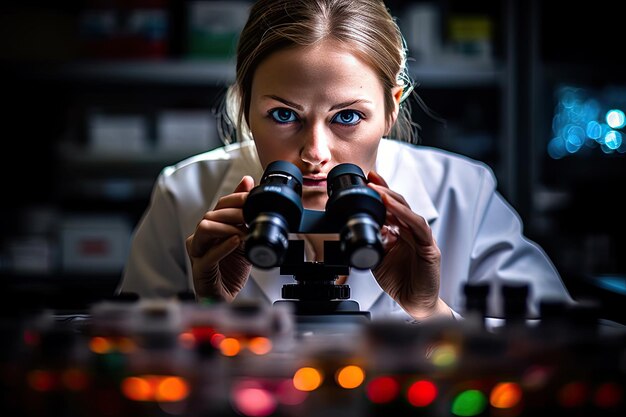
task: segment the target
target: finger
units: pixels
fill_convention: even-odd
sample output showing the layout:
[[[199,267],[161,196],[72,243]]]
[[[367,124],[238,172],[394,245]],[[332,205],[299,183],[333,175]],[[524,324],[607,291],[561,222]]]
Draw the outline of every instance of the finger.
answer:
[[[394,225],[398,225],[401,223],[397,217],[388,209],[386,209],[385,220],[385,224],[390,225],[388,226]],[[384,203],[385,199],[383,197],[383,205]]]
[[[411,230],[421,245],[429,245],[433,244],[432,232],[430,227],[425,219],[412,211],[408,206],[385,194],[383,197],[383,201],[388,209],[396,218],[400,225]]]
[[[387,183],[382,176],[380,176],[377,172],[372,170],[368,174],[368,181],[374,184],[380,185],[389,188]]]
[[[242,179],[236,188],[234,192],[234,193],[249,192],[254,186],[254,180],[251,176],[247,175],[243,177],[242,178]]]
[[[215,210],[226,208],[242,208],[247,198],[248,192],[237,192],[235,193],[229,194],[221,197],[218,201],[214,209]]]
[[[397,241],[399,237],[399,226],[393,226],[386,224],[382,226],[380,232],[381,236],[381,240],[385,249],[387,249],[394,246]]]
[[[242,210],[238,208],[221,208],[223,209],[214,210],[206,212],[203,217],[203,220],[206,220],[219,223],[225,223],[233,225],[239,225],[244,223],[244,219]]]
[[[392,244],[396,241],[398,236],[397,232],[399,225],[407,227],[406,223],[399,220],[394,214],[387,209],[385,223],[381,230],[381,234],[385,242]],[[382,176],[375,171],[370,171],[368,174],[369,183],[373,185],[371,188],[378,192],[382,198],[382,194],[387,193],[394,194],[388,187],[387,183]],[[404,202],[404,198],[395,192],[395,198]],[[392,229],[395,233],[389,233]]]
[[[254,179],[250,176],[244,176],[240,182],[235,189],[233,193],[223,196],[219,199],[214,209],[215,210],[226,208],[242,208],[247,198],[249,192],[254,186]]]
[[[194,266],[202,270],[206,269],[218,263],[227,256],[237,249],[241,242],[241,238],[235,235],[225,240],[211,246],[211,248],[204,253],[193,257],[195,258]]]
[[[402,195],[390,189],[387,184],[383,177],[379,175],[376,171],[370,171],[368,174],[369,185],[382,196],[384,194],[388,194],[398,201],[408,206],[408,204]]]
[[[211,248],[217,244],[222,240],[230,237],[234,235],[242,238],[243,232],[235,226],[224,223],[215,222],[208,220],[201,220],[198,225],[195,232],[191,237],[188,248],[189,255],[196,257],[201,256]]]
[[[375,191],[379,193],[381,196],[385,194],[390,196],[394,199],[407,206],[408,208],[408,204],[402,195],[390,189],[387,186],[379,185],[371,182],[367,185]]]
[[[370,187],[376,191],[380,195],[383,202],[388,201],[392,199],[401,204],[405,206],[410,210],[410,208],[408,204],[402,195],[398,193],[391,190],[385,186],[375,185],[377,184],[369,183]],[[386,209],[386,215],[385,224],[389,226],[393,226],[400,225],[404,227],[408,227],[407,223],[398,218],[392,211]]]

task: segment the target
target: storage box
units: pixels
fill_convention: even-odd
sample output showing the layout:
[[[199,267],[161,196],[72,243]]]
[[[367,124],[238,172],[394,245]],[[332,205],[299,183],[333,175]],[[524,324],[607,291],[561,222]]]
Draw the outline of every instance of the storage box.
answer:
[[[169,110],[163,111],[159,114],[157,122],[157,150],[169,152],[203,152],[214,148],[220,145],[218,137],[215,117],[208,108],[205,110],[200,109],[196,110]]]
[[[64,219],[60,230],[61,252],[61,266],[64,271],[72,272],[119,273],[126,261],[132,231],[128,220],[124,216],[96,215],[88,216],[74,216]]]
[[[138,154],[144,152],[148,149],[148,124],[146,119],[143,115],[120,114],[106,114],[98,112],[93,112],[88,119],[88,127],[89,149],[91,152],[104,154],[123,154],[134,153]]]
[[[187,56],[193,58],[216,58],[220,59],[231,58],[235,55],[236,47],[240,32],[243,28],[248,17],[250,7],[252,2],[246,1],[190,1],[188,7],[188,18],[189,24],[188,35]]]

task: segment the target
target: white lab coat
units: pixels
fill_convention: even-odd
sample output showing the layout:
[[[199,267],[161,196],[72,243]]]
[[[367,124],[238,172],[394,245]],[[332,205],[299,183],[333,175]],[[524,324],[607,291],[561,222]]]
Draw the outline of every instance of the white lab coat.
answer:
[[[463,283],[490,282],[491,286],[488,302],[488,314],[492,317],[504,317],[500,289],[503,283],[526,282],[530,283],[529,313],[537,315],[539,302],[543,299],[571,301],[570,296],[554,266],[540,247],[523,236],[522,225],[518,215],[496,190],[496,180],[491,170],[483,163],[440,150],[382,138],[379,148],[375,170],[388,182],[390,188],[403,195],[413,211],[424,217],[429,223],[442,254],[440,296],[458,316],[464,313]],[[180,292],[194,291],[190,264],[185,248],[185,239],[192,233],[205,212],[214,207],[220,197],[232,192],[245,174],[253,175],[257,185],[263,170],[257,161],[253,142],[225,146],[193,157],[163,170],[156,181],[149,206],[135,230],[129,256],[118,291],[134,292],[143,297],[172,296]],[[352,299],[358,302],[361,309],[371,313],[372,319],[397,317],[409,320],[408,315],[381,289],[370,271],[358,271],[353,268],[348,279]],[[253,268],[250,278],[237,298],[249,297],[270,302],[280,299],[282,285],[295,283],[293,276],[279,276],[278,269],[264,270]]]

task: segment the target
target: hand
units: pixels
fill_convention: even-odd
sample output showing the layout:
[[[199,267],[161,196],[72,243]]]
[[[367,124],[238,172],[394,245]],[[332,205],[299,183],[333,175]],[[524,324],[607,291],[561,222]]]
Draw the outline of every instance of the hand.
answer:
[[[426,220],[412,211],[403,196],[389,189],[384,179],[373,170],[368,174],[369,186],[380,194],[387,211],[385,223],[381,230],[385,251],[383,261],[372,271],[382,289],[386,292],[406,311],[415,319],[419,321],[438,316],[452,317],[451,309],[439,298],[441,253]]]
[[[243,215],[242,208],[249,192],[254,187],[254,180],[249,176],[244,176],[232,194],[220,198],[215,208],[205,213],[202,219],[198,224],[194,233],[186,239],[187,252],[191,262],[194,287],[198,299],[209,298],[231,302],[246,283],[251,267],[244,254],[243,245],[243,240],[246,234],[246,227]]]

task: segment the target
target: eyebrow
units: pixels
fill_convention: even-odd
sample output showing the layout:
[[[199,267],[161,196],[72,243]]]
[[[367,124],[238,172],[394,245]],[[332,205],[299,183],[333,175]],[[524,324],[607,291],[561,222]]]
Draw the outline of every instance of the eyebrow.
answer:
[[[334,105],[329,109],[330,111],[342,108],[349,107],[357,103],[372,103],[368,100],[360,99],[355,99],[357,100],[348,101],[340,103]],[[303,110],[303,107],[295,103],[278,96],[274,95],[268,95],[264,97],[273,99],[291,107],[293,107],[301,111]]]
[[[303,110],[303,107],[297,104],[285,99],[278,96],[272,95],[266,95],[265,97],[273,99],[291,107],[293,107],[301,111]]]
[[[339,103],[331,107],[330,110],[334,110],[347,107],[353,106],[354,104],[361,103],[372,103],[368,100],[362,99],[356,99],[356,100]]]

